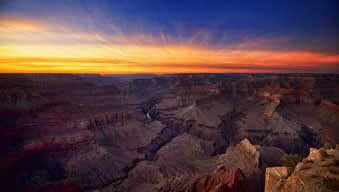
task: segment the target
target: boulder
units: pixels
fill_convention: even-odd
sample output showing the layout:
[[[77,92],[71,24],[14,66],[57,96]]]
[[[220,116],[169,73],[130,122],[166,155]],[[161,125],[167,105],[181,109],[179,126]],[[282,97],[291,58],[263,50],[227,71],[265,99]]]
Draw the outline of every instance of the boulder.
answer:
[[[237,146],[238,150],[246,157],[253,159],[255,165],[254,166],[254,167],[258,167],[259,165],[260,153],[257,149],[256,146],[252,145],[250,141],[246,138],[245,137]]]
[[[322,160],[322,156],[319,150],[314,148],[310,148],[310,152],[308,158],[307,156],[307,160],[314,161],[320,161]]]
[[[330,150],[320,149],[319,150],[311,148],[309,156],[299,163],[291,174],[289,174],[289,169],[286,167],[274,167],[266,169],[265,184],[265,192],[335,192],[339,191],[339,170],[338,166],[339,158],[339,150],[333,149]]]
[[[289,176],[290,172],[288,168],[286,167],[273,167],[269,168],[266,168],[265,179],[266,177],[265,184],[265,192],[275,192],[282,184],[283,180],[287,178]]]

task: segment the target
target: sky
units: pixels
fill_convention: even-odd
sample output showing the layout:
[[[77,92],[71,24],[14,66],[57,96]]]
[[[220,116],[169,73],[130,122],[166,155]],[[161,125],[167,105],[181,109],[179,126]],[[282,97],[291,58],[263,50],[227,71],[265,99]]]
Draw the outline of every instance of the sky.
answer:
[[[107,0],[0,0],[0,73],[84,73],[117,74],[152,73],[158,74],[175,73],[310,73],[339,73],[339,44],[338,35],[339,23],[336,0],[251,0]]]

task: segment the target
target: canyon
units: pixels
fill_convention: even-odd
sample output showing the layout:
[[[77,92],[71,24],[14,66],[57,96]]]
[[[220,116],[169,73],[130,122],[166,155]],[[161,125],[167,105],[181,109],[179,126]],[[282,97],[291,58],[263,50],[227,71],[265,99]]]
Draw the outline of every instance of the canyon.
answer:
[[[123,76],[105,75],[41,74],[0,74],[0,180],[3,191],[36,192],[40,191],[131,192],[192,192],[249,191],[253,192],[314,191],[336,191],[339,181],[338,163],[339,121],[339,75],[333,74],[187,74],[165,75],[127,75]],[[282,156],[297,154],[304,159],[292,170],[284,165]]]

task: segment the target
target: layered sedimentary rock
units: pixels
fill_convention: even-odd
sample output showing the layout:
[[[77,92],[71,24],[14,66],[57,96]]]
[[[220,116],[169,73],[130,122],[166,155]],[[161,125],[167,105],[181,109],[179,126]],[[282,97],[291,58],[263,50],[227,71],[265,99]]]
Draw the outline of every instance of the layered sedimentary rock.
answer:
[[[219,155],[214,158],[203,158],[199,160],[197,159],[190,164],[182,162],[179,164],[185,164],[180,169],[187,169],[193,166],[200,166],[192,170],[192,172],[187,174],[193,176],[185,176],[185,174],[181,176],[170,177],[166,182],[159,187],[158,191],[219,191],[244,191],[242,192],[251,191],[261,191],[260,185],[261,185],[255,177],[259,176],[258,173],[260,172],[258,163],[259,161],[260,155],[255,146],[250,143],[246,138],[239,144],[228,151],[224,154]],[[197,152],[193,153],[197,155]]]
[[[274,192],[274,191],[278,192],[280,186],[283,185],[284,179],[287,179],[290,173],[290,172],[289,168],[285,167],[272,167],[266,169],[265,178],[265,192]]]
[[[121,191],[125,192],[169,190],[178,191],[177,185],[186,190],[200,190],[263,191],[264,171],[266,167],[283,165],[280,157],[286,153],[299,153],[306,155],[311,147],[334,146],[338,140],[338,75],[293,74],[285,75],[258,74],[254,75],[242,74],[233,75],[207,74],[155,76],[130,76],[126,77],[79,75],[22,75],[13,74],[0,76],[0,130],[0,148],[1,184],[6,191]],[[236,187],[241,183],[241,188]]]
[[[192,191],[201,192],[243,192],[250,191],[248,188],[248,184],[246,183],[246,179],[244,175],[240,169],[233,169],[226,171],[221,169],[216,172],[211,174],[200,176],[195,176],[172,181],[159,189],[159,192],[173,192],[177,191],[188,192]]]
[[[290,170],[290,168],[284,167],[274,167],[266,169],[265,192],[332,192],[339,191],[339,150],[335,149],[326,150],[324,149],[311,149],[309,156],[302,161],[303,162],[298,163],[294,170]]]

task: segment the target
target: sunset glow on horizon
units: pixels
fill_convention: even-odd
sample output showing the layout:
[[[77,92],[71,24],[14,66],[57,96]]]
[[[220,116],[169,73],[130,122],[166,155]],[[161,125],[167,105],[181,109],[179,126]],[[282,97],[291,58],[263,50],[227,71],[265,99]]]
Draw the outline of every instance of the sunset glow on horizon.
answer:
[[[217,27],[213,28],[203,27],[195,27],[188,33],[185,25],[176,25],[176,31],[172,32],[165,27],[158,32],[148,32],[142,24],[143,30],[134,30],[111,22],[104,13],[115,14],[110,12],[100,11],[89,12],[87,15],[81,11],[68,12],[65,7],[65,15],[70,17],[69,22],[59,15],[53,15],[52,19],[44,19],[43,15],[24,16],[20,14],[14,14],[21,9],[10,7],[7,15],[0,15],[0,73],[96,73],[105,74],[138,73],[230,73],[267,72],[338,72],[339,56],[336,50],[329,52],[306,47],[299,47],[294,45],[293,38],[283,34],[276,35],[253,35],[246,33],[242,36],[232,31],[222,30]],[[323,45],[313,44],[321,47],[326,47],[326,41]]]

